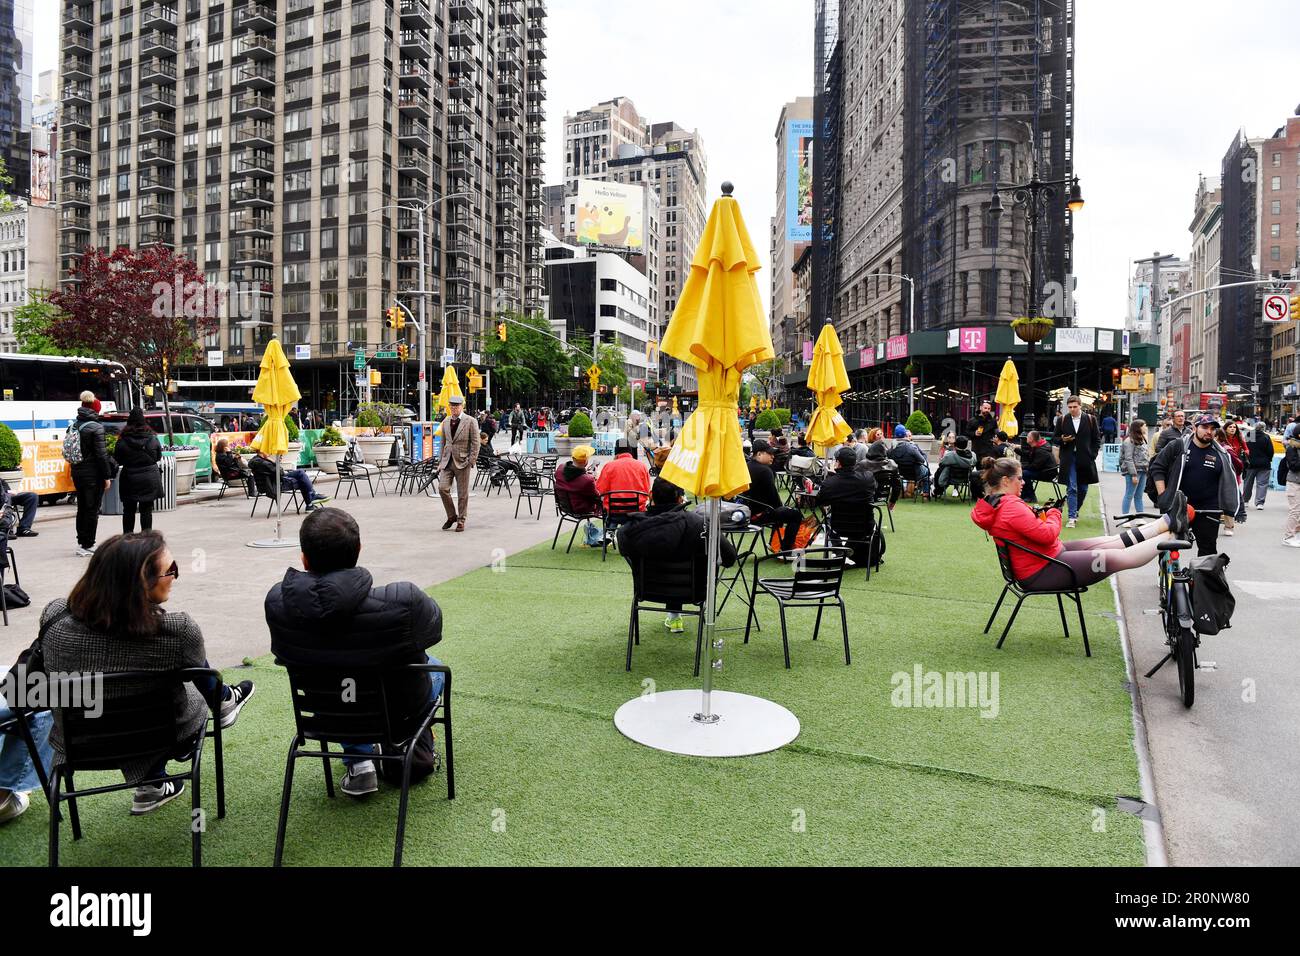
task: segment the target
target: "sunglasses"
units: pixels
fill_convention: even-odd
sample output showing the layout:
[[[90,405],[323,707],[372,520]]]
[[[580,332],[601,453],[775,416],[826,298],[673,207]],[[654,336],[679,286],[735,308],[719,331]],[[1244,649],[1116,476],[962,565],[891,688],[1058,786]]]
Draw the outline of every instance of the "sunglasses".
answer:
[[[177,580],[179,579],[179,570],[178,563],[174,560],[166,571],[157,576],[156,580],[160,581],[164,578],[171,577]]]

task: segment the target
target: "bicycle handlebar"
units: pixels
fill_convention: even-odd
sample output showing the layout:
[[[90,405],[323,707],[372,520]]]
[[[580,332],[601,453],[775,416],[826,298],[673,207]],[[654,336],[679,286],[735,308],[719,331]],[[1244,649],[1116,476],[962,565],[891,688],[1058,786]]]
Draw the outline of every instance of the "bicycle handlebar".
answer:
[[[1165,516],[1161,514],[1151,513],[1135,513],[1137,514],[1119,515],[1112,515],[1111,520],[1116,522],[1123,523],[1138,519],[1148,519],[1155,520]],[[1197,515],[1221,516],[1225,513],[1221,510],[1199,509],[1194,509]]]

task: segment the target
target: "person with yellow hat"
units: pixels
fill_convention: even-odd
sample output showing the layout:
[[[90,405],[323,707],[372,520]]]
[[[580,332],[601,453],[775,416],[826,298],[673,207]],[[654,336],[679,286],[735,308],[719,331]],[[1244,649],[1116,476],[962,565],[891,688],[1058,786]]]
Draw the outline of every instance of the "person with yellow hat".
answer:
[[[572,514],[599,514],[601,510],[601,503],[594,476],[587,470],[595,451],[591,445],[580,445],[571,450],[571,460],[560,465],[557,470],[555,478],[555,487],[557,494],[567,495]]]

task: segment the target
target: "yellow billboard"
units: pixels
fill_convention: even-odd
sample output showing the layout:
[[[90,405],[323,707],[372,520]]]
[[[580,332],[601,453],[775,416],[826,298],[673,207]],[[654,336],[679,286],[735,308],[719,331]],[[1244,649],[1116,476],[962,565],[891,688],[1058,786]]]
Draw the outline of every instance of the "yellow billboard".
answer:
[[[640,249],[645,246],[644,223],[644,187],[579,179],[577,203],[576,234],[579,243],[584,244]]]

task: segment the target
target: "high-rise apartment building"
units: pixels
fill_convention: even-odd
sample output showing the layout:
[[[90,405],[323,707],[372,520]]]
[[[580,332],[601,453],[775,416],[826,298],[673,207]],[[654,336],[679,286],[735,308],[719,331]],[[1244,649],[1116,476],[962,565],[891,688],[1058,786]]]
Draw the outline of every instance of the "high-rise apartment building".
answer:
[[[626,145],[643,147],[647,141],[644,123],[632,101],[626,97],[616,97],[574,114],[566,114],[564,119],[565,175],[565,194],[576,198],[578,181],[582,178],[605,181],[609,160],[618,157],[620,147]],[[566,236],[574,236],[576,208],[566,213]]]
[[[793,267],[811,240],[811,209],[801,188],[801,176],[805,181],[811,174],[813,97],[799,97],[782,107],[775,132],[777,178],[774,213],[770,229],[770,258],[771,264],[769,321],[775,343],[781,337],[784,319],[795,314],[795,288]],[[811,200],[811,183],[807,182],[807,199]]]
[[[1260,146],[1261,218],[1259,228],[1259,254],[1263,272],[1270,275],[1275,272],[1300,278],[1300,110]],[[1297,321],[1266,324],[1263,329],[1268,347],[1269,387],[1260,401],[1266,406],[1270,417],[1294,413],[1299,402],[1296,347]]]
[[[30,161],[33,90],[33,0],[0,0],[0,155],[13,182],[7,189],[10,194],[26,199],[30,193]]]
[[[418,317],[422,298],[428,316],[429,342],[421,343],[407,330],[413,353],[422,343],[436,364],[447,347],[459,363],[469,363],[495,310],[540,308],[542,291],[540,227],[546,8],[541,0],[178,0],[71,2],[64,7],[60,146],[61,272],[66,277],[84,247],[168,245],[194,260],[210,282],[232,284],[220,329],[203,344],[213,378],[248,379],[273,331],[294,357],[308,407],[348,405],[351,349],[375,350],[394,334],[383,327],[383,309],[400,299]],[[406,376],[406,389],[383,396],[413,403],[415,375]]]
[[[1222,205],[1222,194],[1218,179],[1201,176],[1194,203],[1194,216],[1189,228],[1191,235],[1189,291],[1209,289],[1220,284]],[[1173,396],[1181,404],[1198,401],[1201,391],[1216,391],[1218,386],[1219,332],[1220,295],[1214,292],[1189,300],[1192,306],[1190,328],[1186,345],[1187,376],[1185,394]],[[1175,338],[1175,368],[1179,366],[1182,358]]]
[[[1220,242],[1221,283],[1250,279],[1269,269],[1260,262],[1260,237],[1261,208],[1265,196],[1272,196],[1272,179],[1281,175],[1261,160],[1262,139],[1249,137],[1242,131],[1236,135],[1223,159],[1221,169],[1222,215]],[[1217,391],[1223,383],[1266,394],[1271,352],[1270,330],[1260,320],[1260,286],[1243,286],[1219,290],[1220,301],[1217,382],[1206,380],[1206,390]]]
[[[16,352],[19,346],[14,333],[15,310],[31,300],[33,293],[39,295],[54,290],[57,280],[55,253],[55,209],[51,206],[32,206],[19,199],[11,210],[0,211],[0,352]]]

